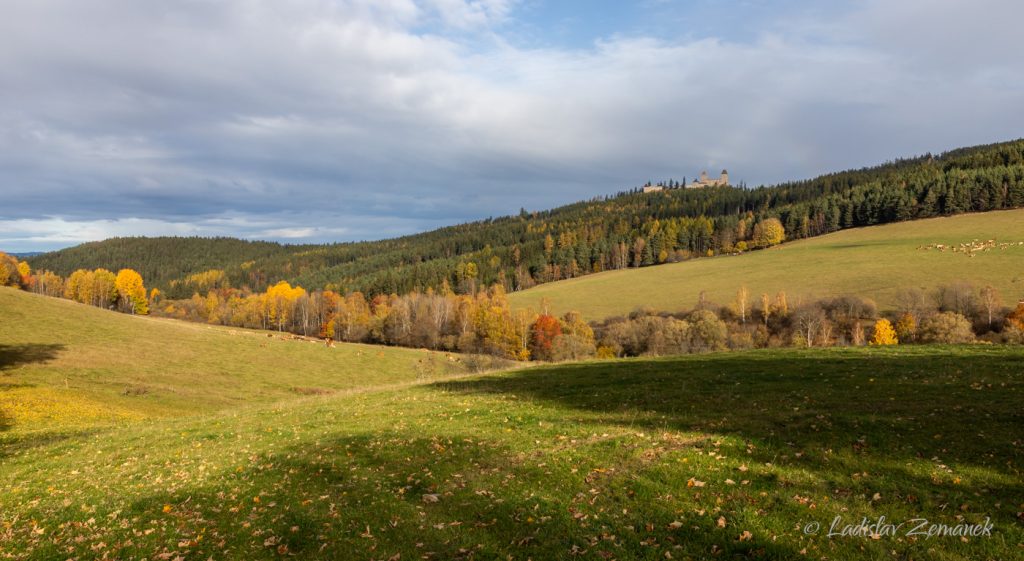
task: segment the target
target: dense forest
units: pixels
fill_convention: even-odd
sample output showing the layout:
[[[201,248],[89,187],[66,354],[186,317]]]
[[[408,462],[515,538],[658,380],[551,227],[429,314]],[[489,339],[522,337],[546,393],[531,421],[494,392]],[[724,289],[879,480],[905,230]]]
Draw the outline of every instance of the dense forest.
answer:
[[[546,211],[531,212],[448,227],[421,234],[380,241],[321,245],[287,245],[222,238],[115,238],[29,258],[32,268],[66,276],[78,269],[134,269],[169,298],[186,298],[213,288],[236,287],[261,292],[281,280],[310,289],[326,289],[342,294],[361,292],[369,297],[449,287],[458,294],[471,294],[498,283],[507,291],[523,290],[534,285],[610,269],[647,266],[705,256],[754,250],[787,239],[807,238],[843,229],[898,221],[1024,206],[1024,139],[894,161],[880,166],[825,175],[814,179],[751,189],[739,187],[680,188],[671,180],[662,191],[646,193],[636,189]]]

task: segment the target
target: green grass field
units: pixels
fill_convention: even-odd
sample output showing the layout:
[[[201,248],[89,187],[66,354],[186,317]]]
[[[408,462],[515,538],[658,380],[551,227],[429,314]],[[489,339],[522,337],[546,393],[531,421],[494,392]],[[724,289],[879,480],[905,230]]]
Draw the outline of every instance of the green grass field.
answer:
[[[188,415],[242,405],[276,402],[290,397],[428,380],[465,373],[487,361],[419,350],[347,344],[329,348],[323,343],[292,339],[289,335],[227,328],[121,314],[0,287],[0,410],[5,411],[17,432],[152,417]]]
[[[951,251],[923,250],[919,247],[934,244],[956,245],[977,240],[995,239],[1001,242],[1024,242],[1024,209],[914,221],[844,231],[820,237],[788,243],[769,250],[638,269],[611,271],[544,285],[509,295],[514,306],[540,309],[542,299],[547,299],[551,310],[560,314],[570,310],[581,312],[589,321],[628,313],[643,306],[662,311],[675,311],[693,308],[704,290],[709,301],[724,305],[732,302],[739,288],[746,285],[754,301],[765,291],[773,297],[779,291],[786,291],[790,302],[851,293],[874,299],[883,310],[894,308],[898,289],[915,288],[931,290],[941,284],[965,279],[981,287],[988,283],[999,289],[1008,304],[1024,298],[1024,245],[978,253],[973,257]]]
[[[995,346],[780,350],[554,365],[467,377],[442,369],[424,378],[416,364],[426,355],[449,365],[444,355],[368,347],[325,347],[190,325],[122,316],[0,289],[0,339],[4,357],[0,381],[4,407],[19,406],[18,392],[47,388],[58,408],[82,399],[105,414],[81,417],[56,414],[38,419],[16,413],[0,430],[0,558],[23,559],[728,559],[884,559],[1001,560],[1019,558],[1024,547],[1023,348]],[[881,516],[898,523],[917,517],[940,524],[992,522],[991,537],[907,536],[912,523],[894,536],[826,536],[836,516],[846,525]],[[329,395],[301,396],[292,389],[298,386],[345,389]],[[122,396],[124,385],[151,387],[144,395]]]

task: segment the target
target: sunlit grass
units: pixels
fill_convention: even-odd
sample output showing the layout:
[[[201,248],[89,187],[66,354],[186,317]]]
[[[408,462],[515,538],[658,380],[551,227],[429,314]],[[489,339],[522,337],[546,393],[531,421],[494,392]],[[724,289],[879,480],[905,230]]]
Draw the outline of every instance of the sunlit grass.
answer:
[[[1022,349],[990,347],[920,347],[901,349],[771,351],[560,365],[389,390],[370,390],[232,410],[190,418],[152,420],[39,441],[21,438],[0,463],[0,553],[33,558],[173,558],[468,559],[872,559],[1009,559],[1019,556],[1024,538],[1018,514],[1024,501],[1022,478]],[[945,523],[993,521],[994,534],[986,538],[833,537],[804,534],[807,523],[827,525],[838,515],[851,523],[883,515],[898,522],[918,516]]]
[[[290,335],[210,326],[121,314],[0,287],[0,411],[8,417],[9,431],[35,430],[85,424],[101,419],[116,421],[132,418],[177,416],[353,389],[432,380],[494,366],[491,361],[423,350],[344,344],[329,347],[321,342],[294,340]]]
[[[694,308],[702,291],[708,301],[724,305],[732,303],[739,288],[746,285],[753,301],[763,292],[773,297],[780,291],[787,292],[791,306],[805,300],[852,293],[873,299],[884,309],[894,309],[899,289],[920,288],[930,291],[942,284],[966,279],[980,287],[990,284],[999,290],[1008,306],[1024,298],[1024,246],[1019,245],[977,253],[972,258],[963,253],[919,249],[935,243],[950,245],[995,239],[1002,242],[1024,242],[1024,209],[947,217],[848,230],[820,237],[788,243],[769,250],[638,269],[612,271],[539,286],[509,295],[513,306],[539,308],[544,298],[554,312],[580,311],[589,321],[627,313],[644,306],[661,311],[675,311]]]

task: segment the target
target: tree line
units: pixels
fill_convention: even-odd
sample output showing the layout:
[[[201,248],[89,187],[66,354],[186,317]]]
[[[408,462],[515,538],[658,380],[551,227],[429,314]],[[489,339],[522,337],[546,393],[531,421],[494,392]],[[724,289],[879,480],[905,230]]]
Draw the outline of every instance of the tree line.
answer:
[[[212,270],[197,274],[193,280],[206,288],[205,296],[198,292],[185,299],[168,299],[158,288],[147,293],[141,275],[133,270],[77,270],[65,279],[50,271],[32,271],[29,264],[0,253],[0,283],[50,296],[67,298],[89,305],[136,314],[153,314],[194,322],[269,330],[332,341],[368,343],[492,355],[514,360],[553,361],[687,353],[749,348],[884,345],[916,343],[971,343],[979,339],[996,343],[1024,343],[1024,302],[1008,308],[997,290],[990,286],[976,287],[964,281],[941,286],[931,293],[916,289],[901,290],[896,310],[882,314],[872,300],[857,296],[841,296],[811,301],[792,302],[785,292],[755,296],[745,287],[739,289],[733,302],[721,305],[707,301],[702,294],[693,309],[675,314],[645,309],[592,324],[574,311],[556,318],[544,303],[540,311],[512,308],[501,283],[460,295],[443,281],[440,289],[369,297],[360,292],[309,291],[281,280],[261,292],[231,287],[223,271]]]
[[[107,309],[111,309],[133,314],[145,315],[149,313],[149,302],[161,293],[155,288],[152,293],[147,294],[142,277],[138,272],[130,269],[121,269],[116,274],[106,269],[86,270],[76,270],[65,279],[53,272],[45,270],[33,272],[28,262],[19,260],[0,251],[0,286],[9,286],[51,297],[62,297],[85,304]]]
[[[879,166],[830,174],[809,180],[751,189],[725,186],[697,189],[671,188],[649,194],[634,189],[541,212],[527,212],[443,228],[431,232],[381,241],[319,245],[286,245],[219,238],[116,238],[31,258],[32,267],[67,275],[77,269],[132,268],[171,298],[188,298],[197,290],[205,294],[206,279],[195,278],[208,270],[223,271],[223,283],[261,293],[279,279],[315,290],[375,296],[440,290],[445,283],[456,294],[473,295],[479,288],[500,284],[507,293],[543,283],[614,269],[649,266],[724,253],[737,253],[762,248],[785,240],[812,237],[844,229],[906,220],[1019,207],[1024,206],[1024,139],[901,160]]]
[[[714,350],[791,347],[819,347],[912,344],[964,344],[978,342],[1024,344],[1024,300],[1013,306],[1005,306],[998,290],[991,286],[977,287],[967,282],[955,282],[928,292],[918,289],[900,290],[896,309],[881,314],[872,299],[851,295],[838,296],[815,300],[791,302],[785,292],[755,296],[745,287],[738,290],[734,301],[724,305],[708,302],[702,296],[691,311],[671,313],[642,309],[623,317],[612,317],[594,325],[598,353],[607,356],[667,355]]]

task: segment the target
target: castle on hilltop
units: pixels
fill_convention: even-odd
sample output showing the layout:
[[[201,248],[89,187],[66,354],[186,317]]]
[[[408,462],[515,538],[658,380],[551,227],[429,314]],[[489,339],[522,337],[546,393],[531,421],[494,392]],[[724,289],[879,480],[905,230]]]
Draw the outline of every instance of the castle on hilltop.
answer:
[[[723,169],[719,178],[717,179],[710,179],[706,171],[702,171],[699,179],[686,185],[686,188],[699,188],[715,186],[724,186],[729,185],[728,170]]]
[[[728,171],[723,169],[719,178],[715,179],[710,179],[706,171],[702,171],[698,180],[685,185],[671,180],[667,183],[659,183],[655,185],[648,183],[641,188],[642,193],[648,193],[659,192],[668,189],[693,188],[700,188],[718,186],[725,186],[729,185]]]

